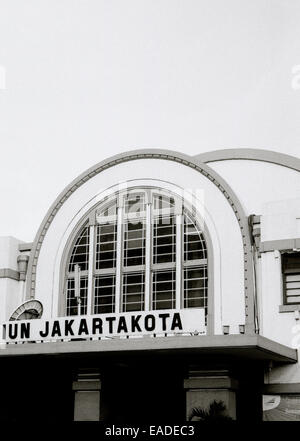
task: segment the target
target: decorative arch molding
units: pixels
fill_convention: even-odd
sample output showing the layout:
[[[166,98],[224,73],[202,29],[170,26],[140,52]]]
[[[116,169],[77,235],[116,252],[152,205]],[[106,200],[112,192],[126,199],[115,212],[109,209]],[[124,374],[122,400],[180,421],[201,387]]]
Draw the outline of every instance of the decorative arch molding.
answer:
[[[255,333],[254,283],[253,282],[253,266],[250,235],[247,217],[237,197],[231,188],[222,177],[206,164],[202,163],[199,159],[177,152],[169,150],[153,149],[144,149],[131,151],[119,154],[100,162],[83,173],[69,184],[60,194],[49,209],[36,235],[32,248],[29,261],[27,291],[27,299],[35,298],[35,288],[37,264],[41,247],[49,227],[60,208],[65,202],[79,187],[98,174],[105,170],[124,162],[143,159],[156,159],[173,161],[194,169],[210,180],[222,193],[230,205],[236,217],[240,229],[243,246],[244,261],[245,315],[245,333]]]
[[[254,160],[258,161],[271,163],[289,168],[300,172],[300,159],[296,157],[289,155],[281,153],[268,150],[260,149],[240,148],[242,149],[227,149],[217,150],[205,153],[198,154],[194,158],[206,164],[212,162],[224,161],[231,160]]]

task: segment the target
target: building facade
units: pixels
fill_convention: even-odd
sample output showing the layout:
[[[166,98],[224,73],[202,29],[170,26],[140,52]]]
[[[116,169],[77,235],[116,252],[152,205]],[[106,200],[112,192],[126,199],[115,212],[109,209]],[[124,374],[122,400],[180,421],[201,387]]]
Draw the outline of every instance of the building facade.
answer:
[[[240,421],[281,420],[300,420],[300,369],[297,350],[300,340],[300,159],[269,151],[249,149],[215,151],[192,157],[178,152],[155,150],[132,151],[107,159],[83,173],[62,192],[47,213],[32,243],[25,243],[12,237],[1,237],[0,242],[0,298],[1,344],[0,357],[1,419],[19,421],[33,414],[52,421],[183,421],[197,417],[197,409],[207,409],[215,400],[224,406],[222,413]]]

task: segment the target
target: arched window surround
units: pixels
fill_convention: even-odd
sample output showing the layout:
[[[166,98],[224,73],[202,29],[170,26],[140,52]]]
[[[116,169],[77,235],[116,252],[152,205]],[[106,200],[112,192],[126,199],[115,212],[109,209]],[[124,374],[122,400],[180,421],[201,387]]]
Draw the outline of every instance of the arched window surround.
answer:
[[[160,187],[144,185],[129,187],[125,190],[118,191],[110,194],[92,206],[76,225],[66,244],[61,262],[60,292],[58,310],[60,316],[66,316],[66,306],[65,295],[67,276],[66,268],[71,253],[79,234],[87,226],[90,232],[94,231],[91,241],[94,250],[95,236],[95,226],[97,225],[96,212],[100,210],[104,211],[111,203],[112,199],[117,199],[117,206],[120,214],[120,209],[124,211],[124,203],[122,200],[125,194],[137,193],[140,190],[145,196],[145,212],[152,210],[149,207],[153,206],[153,194],[160,194],[166,196],[173,197],[175,201],[174,208],[175,217],[177,223],[181,215],[181,222],[178,223],[177,233],[184,228],[182,221],[184,213],[192,217],[195,224],[203,234],[205,239],[207,250],[207,334],[213,333],[213,318],[214,314],[213,305],[213,257],[212,246],[210,236],[205,223],[200,215],[187,199],[183,201],[183,197],[172,189],[171,191]],[[177,242],[176,257],[174,264],[174,268],[176,283],[176,291],[175,302],[173,308],[180,309],[184,308],[184,283],[183,272],[186,265],[182,261],[183,247],[182,240],[183,234],[181,231],[181,239]],[[152,260],[153,256],[148,254],[153,250],[146,246],[145,267],[145,281],[144,306],[142,310],[153,310],[152,283],[149,278],[153,276],[151,272],[155,268],[155,264],[149,264]],[[116,268],[116,300],[113,312],[126,312],[122,303],[121,280],[120,268]],[[96,313],[91,309],[94,307],[91,290],[95,276],[94,270],[85,272],[87,284],[89,288],[87,306],[85,313]],[[119,240],[117,253],[124,253],[123,244]],[[128,274],[139,269],[132,267]],[[146,232],[148,236],[152,234],[149,227]],[[164,265],[160,265],[157,269],[162,270]],[[112,216],[118,218],[118,214],[112,214]],[[152,238],[146,237],[145,240],[152,240]],[[89,257],[92,260],[93,251]],[[195,267],[200,262],[194,262]],[[166,265],[169,271],[171,266]],[[121,228],[124,228],[121,221]]]

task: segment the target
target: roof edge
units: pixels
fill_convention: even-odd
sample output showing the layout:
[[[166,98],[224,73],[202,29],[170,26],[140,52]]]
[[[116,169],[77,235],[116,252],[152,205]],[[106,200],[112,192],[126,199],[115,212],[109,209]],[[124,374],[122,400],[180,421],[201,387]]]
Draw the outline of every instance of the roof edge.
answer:
[[[234,353],[231,351],[255,351],[252,359],[256,359],[272,361],[291,364],[297,362],[297,350],[281,344],[257,334],[246,335],[236,334],[235,335],[177,336],[171,338],[147,339],[129,339],[123,340],[117,339],[96,341],[50,342],[32,344],[16,345],[15,344],[5,345],[0,352],[0,358],[4,356],[37,355],[63,355],[81,353],[102,353],[137,352],[154,351],[158,352],[175,351],[193,351],[198,354],[205,353],[224,355]],[[242,358],[240,353],[239,358]]]

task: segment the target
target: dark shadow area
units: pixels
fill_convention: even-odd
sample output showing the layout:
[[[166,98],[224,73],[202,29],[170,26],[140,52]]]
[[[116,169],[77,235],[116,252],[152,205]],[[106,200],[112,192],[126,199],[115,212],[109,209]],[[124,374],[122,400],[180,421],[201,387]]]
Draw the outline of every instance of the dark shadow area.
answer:
[[[189,367],[196,365],[197,369],[210,370],[226,369],[238,384],[236,397],[237,409],[237,421],[242,422],[258,422],[262,420],[262,396],[264,363],[250,363],[236,359],[229,359],[218,357],[203,357],[187,355],[170,356],[167,351],[155,356],[149,353],[141,354],[110,354],[104,357],[98,354],[69,356],[50,356],[2,358],[0,366],[0,420],[13,422],[33,420],[49,422],[72,422],[74,414],[74,393],[71,388],[79,368],[94,368],[100,372],[101,382],[100,400],[101,420],[105,422],[117,422],[124,423],[133,422],[154,424],[163,422],[180,424],[186,422],[186,392],[184,388],[184,379],[188,376]]]
[[[154,359],[153,363],[144,363],[138,362],[133,365],[128,364],[114,367],[114,368],[106,371],[103,376],[103,386],[101,391],[102,403],[102,413],[104,421],[127,422],[133,421],[143,423],[167,421],[172,422],[185,422],[185,393],[183,387],[184,374],[182,368],[172,364],[164,364]]]

